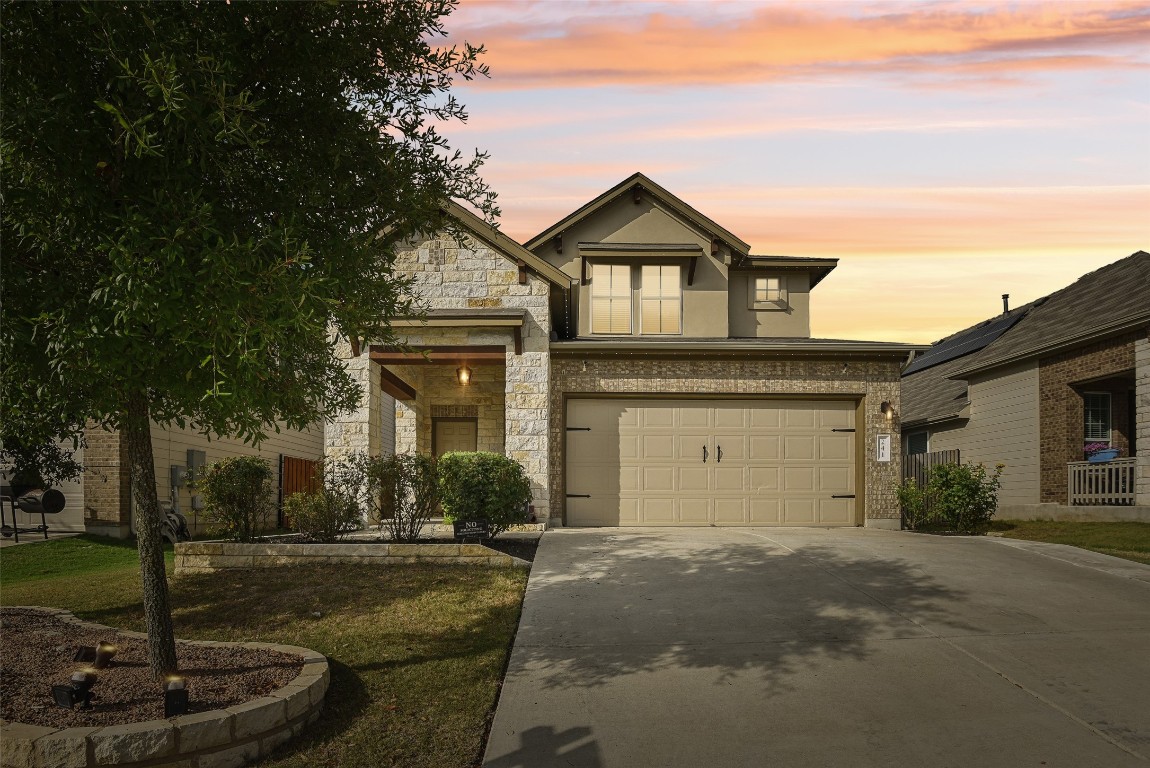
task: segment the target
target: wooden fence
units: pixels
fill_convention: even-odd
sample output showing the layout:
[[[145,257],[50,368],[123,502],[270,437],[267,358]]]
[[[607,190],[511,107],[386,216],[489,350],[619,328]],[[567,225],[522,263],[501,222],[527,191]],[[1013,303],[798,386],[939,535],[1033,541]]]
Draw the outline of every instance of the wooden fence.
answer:
[[[313,460],[281,455],[280,460],[280,478],[278,524],[284,527],[288,521],[284,520],[283,509],[283,502],[293,494],[300,492],[308,492],[316,490],[317,484],[316,473],[321,462]]]
[[[960,450],[956,449],[945,451],[939,451],[921,454],[911,454],[903,457],[903,479],[915,478],[920,486],[925,486],[929,469],[940,464],[960,464]]]

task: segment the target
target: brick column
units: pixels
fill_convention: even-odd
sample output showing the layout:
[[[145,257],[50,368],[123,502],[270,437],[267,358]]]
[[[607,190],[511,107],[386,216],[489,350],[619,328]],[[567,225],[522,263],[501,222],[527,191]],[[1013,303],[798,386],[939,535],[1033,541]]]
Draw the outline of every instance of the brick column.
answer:
[[[1135,485],[1136,497],[1135,501],[1136,505],[1150,506],[1150,334],[1135,341],[1136,412],[1135,416],[1136,444],[1136,478]]]
[[[90,425],[85,429],[84,470],[82,478],[85,510],[84,519],[86,532],[97,535],[104,535],[122,539],[131,536],[131,521],[130,466],[125,445],[119,432]]]

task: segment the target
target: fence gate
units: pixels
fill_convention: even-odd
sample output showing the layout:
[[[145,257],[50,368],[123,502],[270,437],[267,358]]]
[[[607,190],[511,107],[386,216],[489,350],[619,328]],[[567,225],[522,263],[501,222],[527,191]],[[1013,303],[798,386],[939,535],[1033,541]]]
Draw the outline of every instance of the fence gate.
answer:
[[[284,501],[294,493],[315,491],[317,487],[316,473],[320,465],[319,461],[288,456],[280,454],[280,479],[279,496],[278,525],[283,527],[289,522],[284,519],[283,506]]]

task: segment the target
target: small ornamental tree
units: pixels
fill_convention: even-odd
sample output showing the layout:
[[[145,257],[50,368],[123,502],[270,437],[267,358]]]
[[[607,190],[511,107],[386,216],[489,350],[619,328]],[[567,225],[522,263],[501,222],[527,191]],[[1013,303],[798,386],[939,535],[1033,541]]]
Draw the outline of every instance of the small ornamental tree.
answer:
[[[527,522],[532,491],[529,479],[520,463],[501,454],[486,452],[448,452],[439,458],[440,497],[445,520],[488,519],[493,537],[507,530],[512,526]]]
[[[209,433],[257,441],[279,424],[300,428],[356,407],[360,388],[334,355],[339,338],[395,343],[387,318],[416,312],[409,282],[393,273],[394,242],[443,228],[443,200],[465,199],[494,219],[494,197],[477,174],[484,155],[466,159],[449,148],[439,128],[467,114],[449,92],[454,79],[486,75],[474,46],[435,47],[455,0],[382,0],[378,2],[2,3],[0,168],[2,172],[0,367],[0,432],[34,446],[78,435],[87,424],[121,431],[135,495],[149,666],[157,678],[177,670],[150,435],[151,423],[193,425]]]

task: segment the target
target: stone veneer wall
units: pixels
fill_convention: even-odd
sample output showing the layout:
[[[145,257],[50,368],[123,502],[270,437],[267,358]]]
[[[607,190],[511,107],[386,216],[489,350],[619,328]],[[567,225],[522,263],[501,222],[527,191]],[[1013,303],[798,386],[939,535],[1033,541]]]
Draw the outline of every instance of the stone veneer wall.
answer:
[[[503,453],[505,446],[505,368],[500,366],[473,366],[471,383],[465,387],[458,383],[455,366],[389,366],[389,370],[414,387],[419,393],[413,407],[413,401],[401,401],[396,404],[396,427],[398,444],[415,447],[418,452],[429,452],[433,449],[432,420],[439,412],[452,413],[473,412],[477,420],[477,450]]]
[[[1039,367],[1040,451],[1040,502],[1064,504],[1068,503],[1067,462],[1083,460],[1083,402],[1081,396],[1071,385],[1075,382],[1122,374],[1135,369],[1135,340],[1146,337],[1146,331],[1097,342],[1040,360]],[[1112,421],[1117,425],[1118,447],[1125,448],[1124,424],[1115,419],[1127,411],[1123,398],[1115,396],[1112,400]]]
[[[865,477],[864,514],[867,521],[893,521],[896,528],[901,515],[894,489],[901,478],[900,409],[900,360],[866,360],[768,359],[756,360],[708,359],[638,359],[626,357],[595,358],[588,355],[584,372],[582,359],[552,358],[550,445],[551,517],[553,524],[565,519],[564,457],[564,393],[595,394],[722,394],[737,397],[748,395],[773,394],[801,397],[808,395],[842,395],[844,399],[863,399],[864,423],[855,426],[865,448]],[[888,463],[875,462],[878,434],[892,435],[892,460]],[[880,413],[880,402],[891,401],[897,416],[889,420]]]
[[[1136,410],[1135,419],[1137,461],[1135,486],[1136,490],[1136,504],[1150,507],[1150,330],[1147,334],[1135,341],[1136,389]]]
[[[429,309],[464,309],[521,308],[528,311],[522,333],[522,354],[516,356],[511,328],[443,327],[412,329],[404,333],[405,342],[414,346],[503,345],[507,351],[503,377],[502,413],[490,415],[502,419],[502,452],[524,465],[533,487],[533,504],[540,519],[545,519],[549,503],[547,451],[550,319],[548,282],[529,271],[527,284],[519,285],[517,264],[500,253],[468,237],[461,243],[441,234],[397,254],[395,271],[413,276],[416,292]],[[431,406],[474,404],[480,405],[480,440],[494,445],[496,437],[484,410],[494,412],[500,403],[485,390],[464,396],[455,378],[455,366],[404,366],[405,380],[419,391],[415,400],[395,400],[396,452],[431,451]],[[473,369],[485,382],[492,371],[477,365]]]
[[[324,457],[335,457],[361,451],[370,455],[380,455],[383,444],[383,423],[382,408],[386,399],[380,386],[380,366],[370,360],[365,344],[358,357],[353,355],[350,342],[341,338],[336,345],[336,356],[344,361],[348,371],[361,387],[362,395],[359,407],[354,411],[337,417],[324,425]]]
[[[431,543],[389,543],[376,541],[367,543],[343,542],[334,544],[202,542],[178,543],[175,547],[175,573],[176,577],[234,569],[265,568],[300,565],[350,564],[383,566],[413,564],[436,565],[476,565],[480,566],[530,568],[529,562],[479,544]]]
[[[263,697],[224,709],[177,716],[173,718],[102,727],[52,728],[0,720],[0,767],[5,768],[95,768],[114,765],[123,768],[236,768],[267,755],[319,718],[330,679],[327,659],[322,654],[303,647],[262,643],[233,643],[210,641],[178,641],[185,644],[221,647],[235,646],[267,649],[304,657],[304,667],[291,683]],[[61,609],[20,606],[23,610],[34,610],[57,616],[61,621],[146,640],[146,634],[126,631],[84,621]]]

